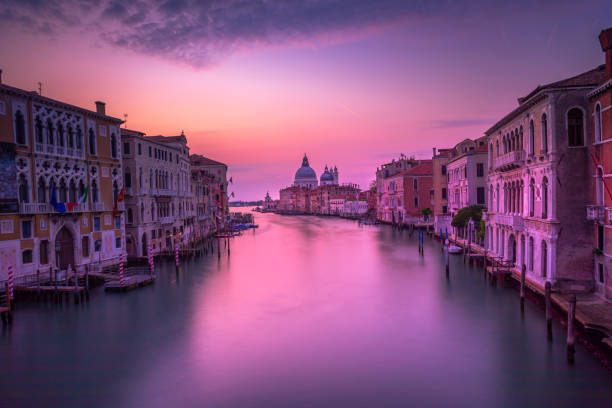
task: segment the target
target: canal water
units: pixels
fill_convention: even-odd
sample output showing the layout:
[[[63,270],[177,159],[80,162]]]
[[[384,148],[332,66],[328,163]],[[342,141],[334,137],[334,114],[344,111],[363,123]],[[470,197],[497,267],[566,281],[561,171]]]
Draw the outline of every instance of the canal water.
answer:
[[[520,314],[517,290],[487,285],[481,269],[464,267],[459,256],[451,259],[451,279],[446,280],[439,243],[426,239],[424,257],[417,253],[417,236],[383,226],[360,226],[352,221],[329,218],[257,214],[260,227],[232,240],[230,256],[212,256],[185,263],[178,277],[172,263],[161,263],[156,284],[126,294],[106,294],[98,288],[87,305],[53,305],[19,304],[12,329],[0,332],[0,406],[120,407],[542,407],[612,406],[612,375],[579,344],[577,348],[575,365],[565,363],[565,330],[555,321],[553,341],[547,342],[543,309],[527,301],[524,314]]]

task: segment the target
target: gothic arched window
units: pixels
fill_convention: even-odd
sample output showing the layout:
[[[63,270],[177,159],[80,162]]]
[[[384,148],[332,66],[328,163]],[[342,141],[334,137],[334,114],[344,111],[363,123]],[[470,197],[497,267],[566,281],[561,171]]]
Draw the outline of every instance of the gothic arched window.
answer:
[[[15,114],[15,127],[16,139],[16,143],[20,145],[26,145],[26,138],[25,121],[23,113],[18,109]]]
[[[95,135],[94,130],[90,128],[89,131],[89,140],[88,138],[89,146],[89,151],[90,155],[96,155],[96,139]]]
[[[541,119],[541,133],[542,131],[541,140],[542,145],[541,150],[545,154],[548,150],[548,128],[547,117],[546,113],[543,113]]]
[[[35,124],[35,128],[36,142],[41,144],[44,143],[43,129],[43,125],[41,120],[40,117],[36,117]]]
[[[43,203],[47,202],[46,197],[46,185],[44,179],[40,177],[38,182],[38,186],[37,193],[38,203]]]
[[[22,203],[28,203],[29,201],[29,191],[27,178],[22,174],[19,178],[19,201]]]

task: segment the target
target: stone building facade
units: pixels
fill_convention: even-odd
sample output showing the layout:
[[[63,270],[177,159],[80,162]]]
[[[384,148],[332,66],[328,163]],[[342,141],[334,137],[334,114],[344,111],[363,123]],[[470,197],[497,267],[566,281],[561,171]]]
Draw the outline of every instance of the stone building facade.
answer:
[[[486,208],[487,202],[486,198],[487,184],[487,147],[485,144],[471,147],[468,151],[457,156],[448,161],[447,166],[448,188],[448,206],[451,218],[462,208],[474,205],[480,205]]]
[[[106,115],[104,102],[96,102],[95,112],[0,83],[0,142],[2,142],[3,182],[0,200],[0,279],[6,279],[8,265],[13,265],[18,276],[47,271],[51,268],[83,270],[89,264],[104,267],[118,263],[119,255],[125,251],[123,203],[119,198],[123,183],[119,128],[122,120]]]
[[[519,99],[519,106],[487,130],[489,157],[488,191],[489,197],[486,245],[494,254],[514,263],[517,269],[525,264],[528,280],[542,288],[547,280],[555,287],[563,290],[586,291],[593,288],[592,228],[583,215],[591,193],[591,184],[576,181],[589,179],[591,172],[587,138],[592,129],[591,108],[586,96],[604,80],[603,66],[567,79],[538,87],[525,97]]]

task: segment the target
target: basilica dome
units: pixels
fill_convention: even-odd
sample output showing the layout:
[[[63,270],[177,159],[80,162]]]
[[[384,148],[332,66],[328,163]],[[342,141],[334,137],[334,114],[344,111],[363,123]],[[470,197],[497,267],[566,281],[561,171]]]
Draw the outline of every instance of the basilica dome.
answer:
[[[333,183],[334,179],[333,175],[331,174],[326,166],[324,171],[320,178],[320,180],[322,184],[325,182],[329,182]]]
[[[317,177],[315,172],[309,165],[308,159],[306,155],[304,155],[302,166],[296,171],[295,176],[294,185],[302,187],[315,188],[318,184]]]

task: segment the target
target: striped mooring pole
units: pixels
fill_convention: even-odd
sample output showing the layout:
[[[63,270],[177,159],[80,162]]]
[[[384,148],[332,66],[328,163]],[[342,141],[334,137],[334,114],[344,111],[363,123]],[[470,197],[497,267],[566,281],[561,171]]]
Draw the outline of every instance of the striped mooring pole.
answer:
[[[125,283],[123,265],[124,262],[123,257],[123,253],[120,253],[119,260],[119,281],[120,285],[123,285]]]
[[[154,258],[151,245],[149,242],[148,247],[148,260],[151,272],[153,273],[155,268],[154,265]]]
[[[175,265],[178,270],[179,264],[179,250],[178,245],[175,245]]]
[[[10,300],[14,300],[13,286],[14,288],[14,276],[13,265],[9,265],[8,268],[8,282],[9,296]]]

